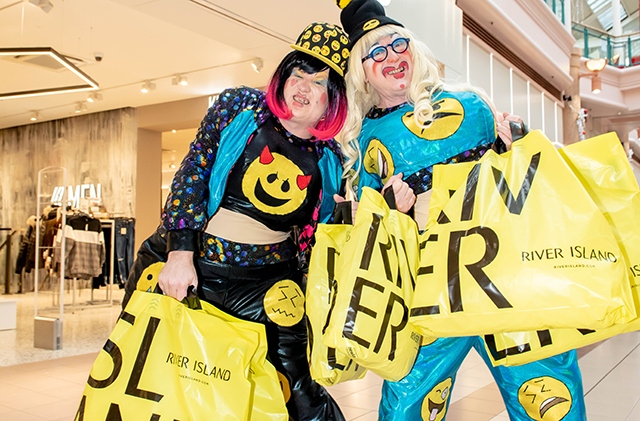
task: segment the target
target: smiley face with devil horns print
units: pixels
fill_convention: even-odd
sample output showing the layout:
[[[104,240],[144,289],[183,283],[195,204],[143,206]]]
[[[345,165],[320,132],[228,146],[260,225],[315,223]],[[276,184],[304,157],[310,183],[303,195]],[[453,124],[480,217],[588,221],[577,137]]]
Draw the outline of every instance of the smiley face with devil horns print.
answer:
[[[307,189],[311,180],[311,175],[305,175],[295,163],[283,155],[270,151],[269,146],[265,146],[259,157],[249,165],[242,182],[242,191],[249,200],[256,208],[265,213],[279,215],[285,215],[293,212],[299,208],[307,197]]]

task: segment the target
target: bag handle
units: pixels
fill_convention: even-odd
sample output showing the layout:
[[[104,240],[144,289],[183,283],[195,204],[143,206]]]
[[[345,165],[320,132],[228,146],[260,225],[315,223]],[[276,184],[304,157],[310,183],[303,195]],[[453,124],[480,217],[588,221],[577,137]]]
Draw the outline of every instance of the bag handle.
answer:
[[[353,225],[352,210],[352,201],[347,201],[336,203],[333,210],[332,224],[346,224]],[[393,187],[389,187],[383,191],[382,194],[386,202],[390,209],[394,210],[398,209],[397,208],[394,191],[393,193]]]
[[[353,224],[352,215],[352,201],[343,201],[335,204],[333,212],[332,224],[346,224],[351,225]]]
[[[181,303],[185,305],[189,308],[195,310],[201,310],[202,306],[199,298],[193,285],[190,285],[188,288],[186,297],[181,300]],[[157,283],[152,293],[163,295],[165,295]]]
[[[510,132],[511,132],[512,143],[522,138],[530,132],[524,122],[519,122],[509,121]],[[497,136],[495,143],[495,150],[500,154],[507,152],[507,149],[506,145],[500,136]]]
[[[196,310],[201,310],[202,306],[199,298],[193,285],[189,285],[187,292],[187,295],[181,302],[191,309]]]
[[[391,186],[384,190],[383,192],[383,196],[387,204],[391,210],[396,210],[397,208],[395,197],[395,195],[392,187]]]
[[[519,122],[509,121],[510,129],[512,137],[512,142],[519,140],[525,136],[529,132],[524,122]]]

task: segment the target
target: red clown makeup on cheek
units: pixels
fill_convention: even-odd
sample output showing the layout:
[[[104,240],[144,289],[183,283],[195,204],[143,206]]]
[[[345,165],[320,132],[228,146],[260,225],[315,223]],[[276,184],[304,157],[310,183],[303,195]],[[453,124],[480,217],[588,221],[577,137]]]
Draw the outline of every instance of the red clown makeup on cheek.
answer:
[[[328,101],[328,94],[326,93],[322,93],[319,100],[320,104],[325,105]]]

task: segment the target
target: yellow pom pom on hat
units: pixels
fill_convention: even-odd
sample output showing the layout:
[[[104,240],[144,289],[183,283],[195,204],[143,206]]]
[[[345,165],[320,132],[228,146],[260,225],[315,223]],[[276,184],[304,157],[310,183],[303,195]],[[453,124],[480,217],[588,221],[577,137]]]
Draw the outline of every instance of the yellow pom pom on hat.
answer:
[[[340,26],[335,25],[323,22],[314,22],[307,26],[299,36],[295,44],[290,47],[308,54],[324,62],[334,70],[341,76],[344,76],[349,55],[349,39],[347,35]]]
[[[348,34],[350,38],[350,48],[364,35],[368,32],[379,27],[390,24],[403,27],[402,24],[386,16],[384,7],[376,0],[335,0],[338,7],[342,9],[340,17],[341,23],[344,29]]]

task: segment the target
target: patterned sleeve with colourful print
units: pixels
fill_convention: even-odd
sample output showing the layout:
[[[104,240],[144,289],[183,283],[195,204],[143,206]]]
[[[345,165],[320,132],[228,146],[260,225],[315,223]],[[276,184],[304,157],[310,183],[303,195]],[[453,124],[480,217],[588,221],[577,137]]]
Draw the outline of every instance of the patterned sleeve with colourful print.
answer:
[[[173,179],[171,187],[162,215],[162,229],[168,231],[187,229],[198,231],[203,231],[207,222],[208,187],[214,160],[215,160],[220,140],[220,134],[229,123],[241,112],[248,109],[254,109],[256,117],[259,121],[264,118],[267,108],[263,92],[247,87],[224,90],[215,102],[209,109],[201,124],[196,136],[190,145],[189,149]]]
[[[314,236],[318,223],[323,222],[327,222],[327,220],[323,221],[320,220],[320,213],[324,192],[321,190],[319,198],[313,213],[311,221],[306,225],[300,228],[298,235],[299,259],[301,269],[305,272],[308,270],[308,265],[312,248],[314,243]],[[325,153],[333,153],[338,159],[340,167],[336,170],[341,174],[342,166],[344,163],[344,156],[341,151],[339,143],[334,139],[323,141],[317,141],[316,148],[319,158]],[[339,194],[344,195],[343,186],[343,181],[339,175],[337,179],[342,184],[334,186]],[[333,208],[335,204],[332,197],[325,197],[324,200],[330,200]]]

